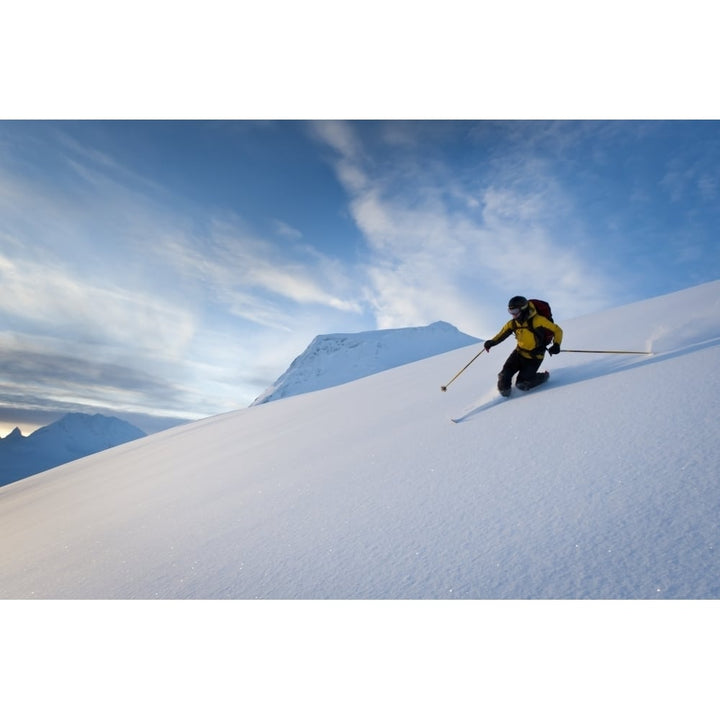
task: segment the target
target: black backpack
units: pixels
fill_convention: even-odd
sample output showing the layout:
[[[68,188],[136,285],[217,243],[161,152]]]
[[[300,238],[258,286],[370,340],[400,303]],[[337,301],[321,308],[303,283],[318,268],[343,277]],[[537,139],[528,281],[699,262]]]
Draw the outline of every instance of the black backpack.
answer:
[[[532,321],[530,318],[529,323],[530,327],[537,339],[537,348],[545,348],[553,339],[553,334],[548,328],[538,328],[536,329],[532,327]],[[542,316],[553,322],[552,311],[549,303],[543,300],[535,299],[528,300],[534,307],[537,313]]]

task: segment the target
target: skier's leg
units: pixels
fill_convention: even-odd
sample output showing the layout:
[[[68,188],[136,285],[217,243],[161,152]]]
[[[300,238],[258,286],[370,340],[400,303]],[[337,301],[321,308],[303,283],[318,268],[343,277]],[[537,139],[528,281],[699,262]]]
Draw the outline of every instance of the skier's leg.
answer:
[[[546,381],[549,375],[546,371],[541,373],[537,372],[544,358],[534,359],[528,359],[520,357],[520,367],[516,383],[517,387],[521,390],[528,390]]]
[[[506,397],[510,395],[513,375],[518,372],[520,365],[520,356],[516,349],[514,350],[507,359],[498,375],[498,382],[497,386],[500,394]]]

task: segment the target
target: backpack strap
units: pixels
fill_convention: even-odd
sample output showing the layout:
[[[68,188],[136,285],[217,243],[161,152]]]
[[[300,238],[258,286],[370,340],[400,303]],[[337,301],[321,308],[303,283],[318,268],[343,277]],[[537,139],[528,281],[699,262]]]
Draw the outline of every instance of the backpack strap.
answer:
[[[527,327],[533,334],[535,338],[535,348],[531,351],[526,351],[533,354],[540,353],[544,354],[547,345],[546,341],[545,330],[544,328],[536,329],[532,320],[537,315],[531,315],[527,320]],[[516,319],[512,321],[514,325],[513,328],[515,332],[521,326]]]

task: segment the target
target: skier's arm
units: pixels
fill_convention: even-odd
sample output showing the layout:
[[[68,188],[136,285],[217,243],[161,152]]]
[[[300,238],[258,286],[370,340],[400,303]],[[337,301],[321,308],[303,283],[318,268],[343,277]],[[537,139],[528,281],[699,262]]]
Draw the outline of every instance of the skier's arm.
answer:
[[[559,346],[561,344],[563,336],[563,332],[561,328],[553,322],[542,316],[536,314],[534,321],[535,327],[540,326],[549,329],[553,333],[554,343]]]
[[[487,352],[490,348],[498,344],[503,341],[513,333],[513,329],[512,325],[513,321],[511,320],[503,326],[503,328],[492,338],[488,340],[484,343],[484,347]]]

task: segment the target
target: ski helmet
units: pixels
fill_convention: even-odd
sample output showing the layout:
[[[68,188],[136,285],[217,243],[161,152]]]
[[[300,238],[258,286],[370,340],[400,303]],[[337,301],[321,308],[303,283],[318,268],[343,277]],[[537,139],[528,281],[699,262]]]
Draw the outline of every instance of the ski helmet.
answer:
[[[508,312],[516,319],[520,318],[520,319],[524,318],[529,311],[529,307],[527,299],[522,296],[515,296],[508,301]]]
[[[509,300],[508,305],[509,310],[515,309],[523,311],[528,305],[528,301],[525,297],[521,296],[514,296]]]

